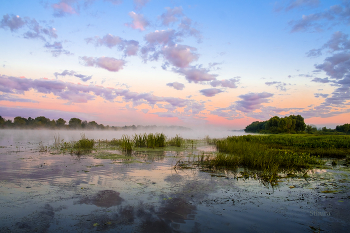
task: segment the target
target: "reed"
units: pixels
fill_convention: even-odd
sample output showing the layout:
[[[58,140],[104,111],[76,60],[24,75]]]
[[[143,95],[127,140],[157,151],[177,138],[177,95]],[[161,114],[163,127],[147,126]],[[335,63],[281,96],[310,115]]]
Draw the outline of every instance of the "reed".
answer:
[[[171,146],[181,147],[184,143],[184,139],[181,137],[177,135],[173,138],[172,138],[169,140],[167,142],[168,145]]]
[[[120,146],[124,152],[131,153],[132,151],[133,144],[133,140],[128,136],[127,135],[123,135],[120,141]]]
[[[309,168],[313,165],[318,164],[322,164],[318,157],[312,156],[306,152],[295,152],[290,150],[274,148],[260,142],[252,136],[250,137],[243,136],[239,137],[229,137],[226,139],[216,141],[216,146],[219,152],[222,152],[216,158],[212,160],[212,166],[241,166],[256,169],[268,169],[276,166],[281,170],[297,170],[303,168]]]
[[[142,134],[139,135],[135,134],[134,137],[134,143],[135,147],[147,147],[147,140],[148,138],[146,133],[142,135]]]
[[[324,136],[316,135],[310,135],[304,134],[302,135],[275,135],[263,136],[253,135],[237,136],[229,137],[223,140],[219,140],[216,144],[218,149],[224,152],[229,152],[230,149],[227,145],[234,142],[248,142],[252,144],[258,144],[267,146],[269,148],[285,150],[289,150],[294,152],[305,153],[309,153],[310,155],[324,157],[332,157],[343,158],[350,153],[350,135],[322,135]]]

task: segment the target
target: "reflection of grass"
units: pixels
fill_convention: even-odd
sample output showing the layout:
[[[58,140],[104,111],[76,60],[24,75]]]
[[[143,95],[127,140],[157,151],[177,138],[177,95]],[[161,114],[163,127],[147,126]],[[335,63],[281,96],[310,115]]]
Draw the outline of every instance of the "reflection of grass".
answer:
[[[146,152],[153,151],[183,151],[184,149],[185,148],[181,148],[174,146],[166,146],[168,147],[154,148],[155,149],[151,148],[139,148],[135,147],[134,150],[135,151],[139,151],[143,152],[142,151]]]
[[[129,159],[133,157],[123,155],[110,153],[106,152],[101,152],[99,153],[95,155],[94,154],[94,158],[99,159],[109,159],[113,160],[128,159]]]
[[[321,191],[321,193],[335,193],[339,191],[336,190],[324,190],[326,191]]]
[[[143,163],[140,161],[136,160],[136,158],[129,155],[125,155],[115,154],[107,152],[99,152],[99,153],[94,155],[94,158],[97,159],[105,159],[116,160],[116,161],[112,163],[121,163],[125,164],[138,163]],[[96,166],[98,166],[97,164]]]

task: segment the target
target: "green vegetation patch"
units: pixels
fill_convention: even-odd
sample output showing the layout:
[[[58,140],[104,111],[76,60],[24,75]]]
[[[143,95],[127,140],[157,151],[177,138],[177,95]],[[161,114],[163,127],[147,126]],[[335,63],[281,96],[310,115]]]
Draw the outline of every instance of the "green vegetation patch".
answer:
[[[326,191],[321,191],[321,193],[335,193],[339,191],[336,190],[324,190]]]
[[[173,138],[172,137],[169,141],[168,139],[167,144],[170,146],[172,146],[180,147],[184,144],[185,140],[181,137],[177,135]]]
[[[280,134],[278,135],[270,135],[266,136],[256,135],[234,136],[223,140],[217,140],[216,143],[217,149],[222,152],[229,152],[237,149],[230,149],[230,143],[243,143],[248,142],[252,147],[256,147],[256,145],[260,145],[270,150],[274,149],[279,150],[290,151],[298,153],[306,153],[317,156],[325,157],[340,158],[344,158],[348,155],[350,155],[350,135],[309,135],[305,134],[293,135]],[[235,147],[239,145],[233,146]]]
[[[108,152],[101,152],[99,153],[94,155],[94,158],[97,159],[104,159],[119,160],[130,159],[134,159],[133,157],[124,155],[110,153]]]

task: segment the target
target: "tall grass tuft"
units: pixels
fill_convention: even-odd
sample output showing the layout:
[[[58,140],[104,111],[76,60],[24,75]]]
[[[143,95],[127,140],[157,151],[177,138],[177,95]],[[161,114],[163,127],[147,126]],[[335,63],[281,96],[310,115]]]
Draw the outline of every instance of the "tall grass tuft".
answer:
[[[147,147],[147,140],[148,138],[146,133],[142,135],[142,134],[139,135],[135,134],[134,137],[134,143],[135,147]]]
[[[242,136],[244,137],[228,137],[227,139],[219,140],[215,143],[218,151],[226,154],[220,154],[210,163],[214,166],[241,166],[256,169],[269,169],[277,166],[278,169],[284,171],[295,170],[299,170],[303,168],[308,168],[313,165],[323,163],[316,157],[312,156],[308,153],[302,152],[295,152],[290,150],[274,149],[264,144],[259,143],[253,139],[253,136],[249,137]]]
[[[126,153],[131,153],[132,151],[133,144],[133,140],[128,136],[127,135],[123,135],[120,141],[120,145],[123,151],[128,152]]]
[[[167,141],[167,144],[170,146],[174,146],[181,147],[184,143],[184,139],[181,137],[177,135],[175,137],[170,139],[170,140]]]

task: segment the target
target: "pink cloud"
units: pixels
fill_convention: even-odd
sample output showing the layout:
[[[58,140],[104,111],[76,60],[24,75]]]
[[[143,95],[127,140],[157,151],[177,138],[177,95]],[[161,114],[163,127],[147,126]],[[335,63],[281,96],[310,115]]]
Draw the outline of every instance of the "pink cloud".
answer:
[[[212,97],[222,92],[220,89],[214,88],[208,88],[210,89],[206,89],[200,90],[200,92],[201,94],[207,97]]]
[[[177,69],[177,70],[174,69],[175,72],[180,74],[184,75],[187,80],[191,83],[192,82],[196,83],[205,81],[209,81],[216,80],[216,77],[219,75],[213,74],[209,74],[209,70],[202,68],[198,68],[191,66],[193,67]]]
[[[149,33],[145,36],[145,39],[148,43],[153,44],[161,44],[165,45],[170,43],[171,42],[175,39],[175,30],[169,29],[167,30],[161,30],[159,31],[157,30],[153,32]]]
[[[125,40],[118,36],[114,36],[110,34],[108,34],[101,38],[97,36],[91,38],[87,38],[84,40],[88,43],[90,43],[90,42],[95,44],[95,46],[105,46],[109,48],[113,48],[113,47],[117,46],[120,51],[123,51],[125,56],[136,56],[139,49],[139,42],[134,40]]]
[[[162,20],[162,24],[166,26],[168,26],[170,23],[175,22],[178,20],[177,18],[183,15],[182,8],[183,7],[173,7],[175,8],[166,7],[166,12],[161,15],[160,18]]]
[[[237,88],[237,83],[239,83],[240,77],[234,77],[236,78],[232,78],[227,80],[214,80],[210,82],[210,85],[214,87],[219,86],[231,88]]]
[[[172,87],[177,90],[184,90],[182,89],[186,86],[183,84],[178,82],[174,82],[172,83],[167,83],[166,85],[170,87]]]
[[[162,53],[165,59],[173,65],[180,68],[184,68],[188,66],[191,62],[198,60],[198,55],[193,52],[196,51],[196,48],[184,45],[176,45],[174,46],[166,46],[162,49]]]
[[[7,27],[12,31],[14,31],[18,29],[23,27],[26,23],[26,21],[22,20],[22,18],[17,15],[18,16],[12,15],[11,16],[7,14],[5,16],[4,14],[2,21],[1,19],[0,26],[1,28],[5,28]]]
[[[54,10],[55,11],[54,16],[60,17],[65,15],[68,14],[77,14],[77,13],[73,7],[69,4],[69,1],[60,0],[62,1],[57,4],[53,4],[52,7]]]
[[[133,20],[131,24],[127,23],[125,25],[134,29],[138,29],[142,31],[146,30],[145,29],[145,27],[149,26],[149,23],[147,19],[145,19],[143,15],[135,13],[136,12],[130,12],[129,15]]]
[[[172,97],[162,97],[156,96],[151,93],[142,93],[132,92],[126,89],[119,89],[109,88],[93,85],[84,85],[56,80],[34,79],[24,79],[16,77],[0,75],[0,91],[9,94],[22,94],[26,91],[34,90],[40,93],[49,94],[51,93],[61,99],[74,103],[85,103],[91,100],[94,100],[97,95],[107,101],[113,102],[119,95],[126,102],[132,101],[136,105],[142,102],[152,106],[158,103],[166,103],[175,108],[180,107],[184,107],[190,104],[191,102],[185,99]]]
[[[112,58],[113,57],[99,57],[101,58],[88,57],[84,56],[79,58],[83,61],[83,65],[88,66],[93,66],[102,68],[112,72],[116,72],[122,69],[123,69],[124,66],[126,62],[124,60]]]
[[[238,96],[243,100],[236,101],[236,109],[243,112],[252,112],[257,109],[259,109],[262,107],[262,103],[267,103],[269,102],[269,98],[273,97],[274,94],[265,92],[261,92],[263,93],[251,93],[245,94]]]

